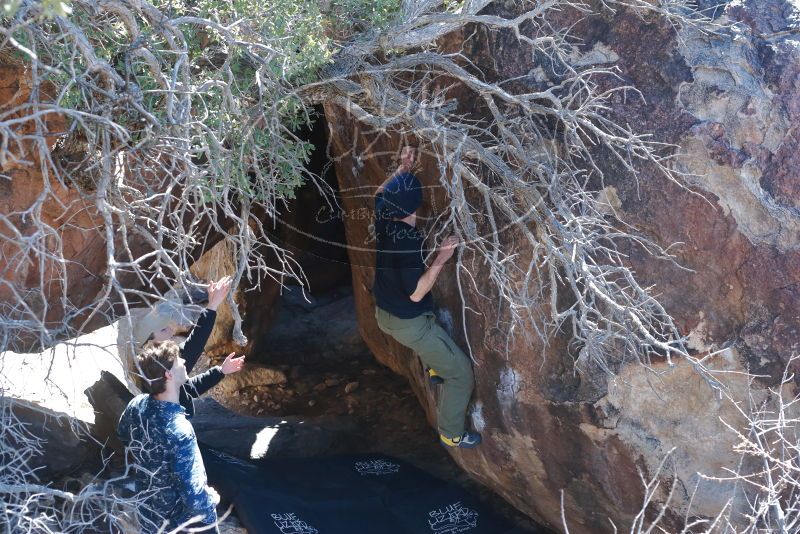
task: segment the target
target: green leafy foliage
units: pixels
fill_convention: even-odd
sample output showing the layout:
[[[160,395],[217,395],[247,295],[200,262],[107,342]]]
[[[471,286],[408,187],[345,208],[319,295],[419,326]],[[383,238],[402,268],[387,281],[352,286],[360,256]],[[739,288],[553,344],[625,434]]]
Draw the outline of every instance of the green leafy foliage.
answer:
[[[214,170],[210,175],[208,190],[211,195],[221,194],[231,186],[240,193],[256,201],[266,201],[265,196],[277,194],[280,198],[292,198],[294,188],[304,183],[303,164],[307,162],[310,150],[306,143],[282,134],[281,126],[291,131],[307,125],[310,117],[299,103],[285,96],[285,87],[314,80],[318,69],[330,61],[332,51],[317,2],[306,0],[277,0],[268,3],[256,0],[200,0],[190,5],[170,6],[174,13],[192,15],[218,22],[242,40],[263,42],[277,51],[265,66],[254,61],[244,49],[226,47],[224,37],[214,28],[205,28],[188,36],[193,63],[206,79],[223,82],[228,88],[227,97],[215,91],[213,96],[202,95],[205,121],[211,130],[225,132],[225,146],[233,157],[225,157],[221,154],[209,154]],[[212,67],[218,63],[223,56],[226,67],[216,70]],[[237,103],[225,102],[232,97]],[[239,114],[231,113],[231,109],[239,110]]]
[[[313,148],[292,133],[309,125],[313,116],[293,94],[293,88],[316,80],[319,69],[330,62],[337,46],[336,40],[354,38],[358,33],[386,27],[399,13],[401,0],[334,0],[321,10],[318,0],[151,0],[153,6],[168,18],[191,17],[209,20],[212,24],[180,23],[181,39],[176,45],[159,26],[141,12],[134,11],[137,36],[130,35],[128,25],[112,11],[92,3],[43,0],[33,19],[12,29],[15,40],[32,50],[47,68],[40,71],[40,80],[52,87],[57,105],[78,115],[87,113],[105,117],[127,130],[131,147],[162,136],[186,135],[198,172],[190,174],[211,202],[224,197],[266,203],[293,197],[293,190],[305,181],[305,165]],[[92,47],[97,58],[110,66],[123,82],[127,98],[110,98],[97,89],[103,84],[86,58],[63,33],[62,18],[77,27]],[[190,118],[172,116],[180,90],[176,92],[174,80],[167,88],[163,81],[186,75],[187,62],[176,57],[175,46],[185,51],[189,70]],[[2,5],[2,14],[10,21],[21,5],[21,0],[6,0]],[[74,120],[74,130],[85,129],[88,122]],[[194,88],[207,88],[195,94]],[[30,22],[38,29],[32,33]]]
[[[41,0],[41,12],[44,17],[49,18],[57,16],[66,16],[72,12],[71,2],[62,0]],[[0,3],[0,14],[7,17],[13,16],[17,11],[21,4],[21,0],[5,0]]]
[[[312,79],[317,69],[329,61],[331,54],[331,47],[325,32],[324,21],[317,2],[306,0],[276,0],[269,2],[254,0],[200,0],[176,6],[171,1],[159,6],[162,10],[171,9],[178,14],[190,14],[209,19],[231,27],[233,32],[252,38],[256,35],[265,36],[273,46],[278,41],[281,51],[286,55],[272,66],[274,73],[289,82],[300,83]],[[219,36],[212,29],[209,36],[212,42],[218,40]],[[210,43],[207,39],[205,47]]]
[[[400,0],[334,0],[332,4],[332,11],[350,23],[356,30],[379,29],[386,27],[398,14],[400,10]]]

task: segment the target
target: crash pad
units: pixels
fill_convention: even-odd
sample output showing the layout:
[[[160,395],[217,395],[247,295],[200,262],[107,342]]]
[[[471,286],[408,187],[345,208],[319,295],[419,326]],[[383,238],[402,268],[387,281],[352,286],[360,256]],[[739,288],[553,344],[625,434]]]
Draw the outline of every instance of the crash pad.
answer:
[[[476,498],[456,485],[441,480],[401,460],[381,455],[364,455],[303,459],[274,459],[244,460],[205,446],[201,446],[209,482],[220,494],[223,500],[233,504],[235,513],[250,534],[519,534],[525,532],[492,512]]]

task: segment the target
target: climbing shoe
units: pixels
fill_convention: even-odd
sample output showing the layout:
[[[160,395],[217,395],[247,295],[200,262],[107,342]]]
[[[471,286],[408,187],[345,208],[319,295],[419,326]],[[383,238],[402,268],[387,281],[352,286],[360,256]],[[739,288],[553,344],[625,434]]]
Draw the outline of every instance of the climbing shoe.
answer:
[[[436,385],[444,383],[444,379],[436,373],[434,369],[428,367],[427,372],[430,383],[435,386]]]
[[[446,446],[450,447],[469,448],[473,448],[481,443],[481,436],[479,433],[466,431],[462,436],[454,438],[449,438],[443,435],[440,435],[440,441]]]

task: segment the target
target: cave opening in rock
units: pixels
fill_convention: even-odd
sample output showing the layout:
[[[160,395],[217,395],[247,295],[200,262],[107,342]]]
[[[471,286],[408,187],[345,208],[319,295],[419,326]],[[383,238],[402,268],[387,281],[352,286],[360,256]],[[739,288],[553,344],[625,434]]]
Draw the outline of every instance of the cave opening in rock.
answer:
[[[251,339],[247,350],[248,372],[228,376],[212,393],[216,401],[236,416],[209,401],[194,421],[200,440],[207,444],[246,458],[309,458],[346,454],[380,454],[402,459],[438,477],[453,482],[478,495],[491,508],[527,530],[536,530],[530,520],[488,489],[468,477],[446,451],[407,379],[378,362],[368,347],[359,326],[350,265],[340,187],[330,156],[327,124],[320,108],[313,126],[297,134],[313,146],[308,169],[320,178],[319,183],[308,182],[294,191],[295,195],[273,226],[276,243],[290,252],[305,274],[305,286],[290,282],[267,284],[254,291],[263,295],[247,297],[244,330]],[[230,435],[235,430],[241,443],[231,444]],[[369,217],[362,217],[364,226],[370,224]]]
[[[246,360],[258,371],[228,376],[214,395],[220,403],[238,414],[291,421],[300,420],[331,429],[330,438],[292,454],[323,454],[377,452],[412,459],[430,459],[432,465],[449,461],[406,379],[376,361],[359,330],[339,187],[328,149],[328,128],[321,107],[313,126],[297,133],[299,137],[314,146],[307,168],[319,178],[319,183],[307,182],[294,191],[295,196],[272,224],[275,242],[289,252],[302,269],[306,280],[304,286],[292,282],[264,284],[256,291],[261,297],[245,295],[248,312],[244,316],[244,330],[251,339]],[[286,453],[267,447],[261,453],[268,455]],[[263,297],[274,290],[276,295]]]

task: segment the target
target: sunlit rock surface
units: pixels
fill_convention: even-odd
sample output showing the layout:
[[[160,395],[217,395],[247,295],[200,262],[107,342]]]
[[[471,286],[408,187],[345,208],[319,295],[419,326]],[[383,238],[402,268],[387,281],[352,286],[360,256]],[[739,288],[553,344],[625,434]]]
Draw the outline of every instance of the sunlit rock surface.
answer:
[[[619,120],[680,148],[679,168],[692,175],[682,187],[645,168],[637,183],[611,160],[600,158],[607,178],[597,193],[639,232],[671,250],[684,268],[653,258],[634,246],[625,251],[643,286],[655,284],[655,291],[699,355],[728,347],[708,361],[710,368],[732,372],[720,376],[735,399],[748,399],[748,381],[739,372],[749,371],[764,376],[753,383],[755,399],[763,395],[764,387],[776,385],[800,338],[800,225],[800,127],[800,7],[784,0],[735,1],[718,11],[717,23],[737,25],[714,36],[688,27],[678,32],[654,18],[623,10],[585,18],[565,9],[560,24],[575,24],[571,35],[584,40],[581,49],[588,61],[616,63],[624,80],[641,90],[646,102],[616,99],[613,110]],[[732,448],[739,440],[722,422],[738,427],[743,418],[729,402],[722,399],[683,361],[674,368],[656,362],[653,374],[638,366],[625,366],[613,380],[601,372],[576,374],[567,336],[555,338],[544,353],[538,343],[512,340],[507,358],[497,349],[506,343],[507,333],[497,329],[496,303],[483,300],[466,284],[468,304],[481,314],[469,314],[465,328],[452,264],[443,271],[433,295],[453,325],[455,339],[465,348],[465,329],[478,362],[472,422],[484,435],[484,444],[474,451],[454,453],[461,466],[525,512],[549,524],[560,526],[560,493],[562,489],[571,532],[611,531],[610,518],[625,531],[641,506],[643,490],[639,472],[651,477],[666,454],[674,448],[676,487],[666,521],[678,526],[692,497],[692,514],[714,516],[732,495],[730,486],[701,479],[698,473],[717,477],[738,464]],[[346,110],[329,103],[325,108],[346,213],[357,214],[372,209],[373,190],[393,168],[398,138],[354,127],[355,120]],[[345,218],[361,333],[378,359],[408,377],[431,419],[436,401],[415,357],[377,329],[371,293],[374,260],[369,222],[355,216]],[[440,43],[443,49],[461,50],[490,79],[518,76],[517,84],[547,84],[546,73],[535,69],[511,32],[494,37],[480,29],[464,43],[467,34],[451,34]],[[440,193],[428,190],[421,212],[424,216],[440,213],[448,204]],[[440,173],[433,160],[424,158],[417,171],[426,186],[436,184]],[[488,291],[490,283],[479,268],[472,276]],[[460,101],[460,109],[469,110],[472,102]]]

